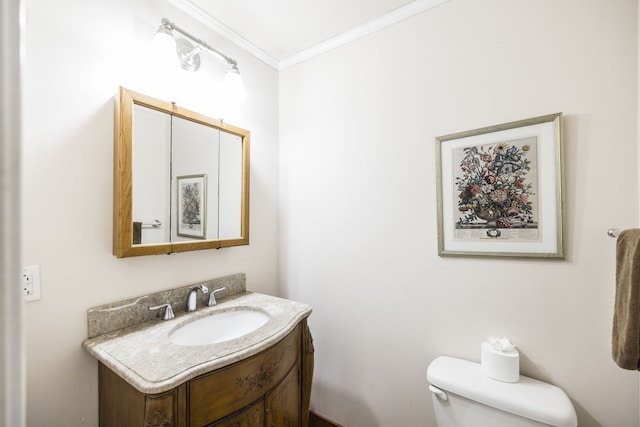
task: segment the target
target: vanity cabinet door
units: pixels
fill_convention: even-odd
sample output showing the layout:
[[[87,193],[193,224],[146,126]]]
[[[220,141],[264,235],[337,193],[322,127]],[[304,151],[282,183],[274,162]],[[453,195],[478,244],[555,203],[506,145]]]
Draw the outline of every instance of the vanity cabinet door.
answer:
[[[298,365],[295,365],[279,385],[266,396],[267,412],[267,427],[297,427],[301,425],[300,420],[300,395],[299,372]]]
[[[264,401],[260,400],[259,402],[240,412],[214,424],[210,427],[264,427],[264,413],[265,415]]]
[[[264,399],[265,394],[274,388],[285,377],[292,367],[297,364],[300,351],[300,328],[298,327],[273,347],[248,359],[230,366],[196,378],[189,382],[189,427],[201,427],[209,425],[258,401]]]

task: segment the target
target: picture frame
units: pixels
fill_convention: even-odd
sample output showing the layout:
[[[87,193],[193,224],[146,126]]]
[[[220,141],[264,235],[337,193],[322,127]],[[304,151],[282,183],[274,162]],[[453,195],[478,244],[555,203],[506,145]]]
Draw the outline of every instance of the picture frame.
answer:
[[[524,257],[564,259],[564,200],[562,112],[436,137],[436,168],[438,223],[438,256],[450,256]]]
[[[177,176],[177,236],[201,239],[206,239],[207,197],[207,174]]]

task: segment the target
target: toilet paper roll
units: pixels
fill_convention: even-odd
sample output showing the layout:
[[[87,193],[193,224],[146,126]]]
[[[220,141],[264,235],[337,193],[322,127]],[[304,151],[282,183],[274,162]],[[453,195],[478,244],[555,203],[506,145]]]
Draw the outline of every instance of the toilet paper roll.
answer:
[[[481,345],[481,371],[487,376],[498,381],[514,383],[519,381],[519,352],[513,348],[506,351],[500,351],[495,349],[492,345],[484,341]]]

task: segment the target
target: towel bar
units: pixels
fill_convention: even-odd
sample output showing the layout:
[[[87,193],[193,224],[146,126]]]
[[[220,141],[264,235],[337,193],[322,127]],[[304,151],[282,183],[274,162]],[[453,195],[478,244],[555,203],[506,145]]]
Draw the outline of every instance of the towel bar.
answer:
[[[162,226],[162,222],[157,219],[155,219],[150,223],[142,223],[142,228],[159,228]]]
[[[617,238],[620,232],[620,230],[616,228],[610,228],[607,232],[608,237]]]

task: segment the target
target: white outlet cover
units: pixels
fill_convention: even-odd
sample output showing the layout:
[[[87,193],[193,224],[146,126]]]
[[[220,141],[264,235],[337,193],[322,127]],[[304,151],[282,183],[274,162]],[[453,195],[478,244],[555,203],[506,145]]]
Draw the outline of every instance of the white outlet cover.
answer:
[[[23,276],[21,286],[24,292],[24,298],[26,302],[40,300],[41,289],[40,274],[40,268],[38,264],[34,266],[24,267],[23,270]],[[32,281],[29,285],[28,281]],[[29,287],[29,290],[24,289]]]

